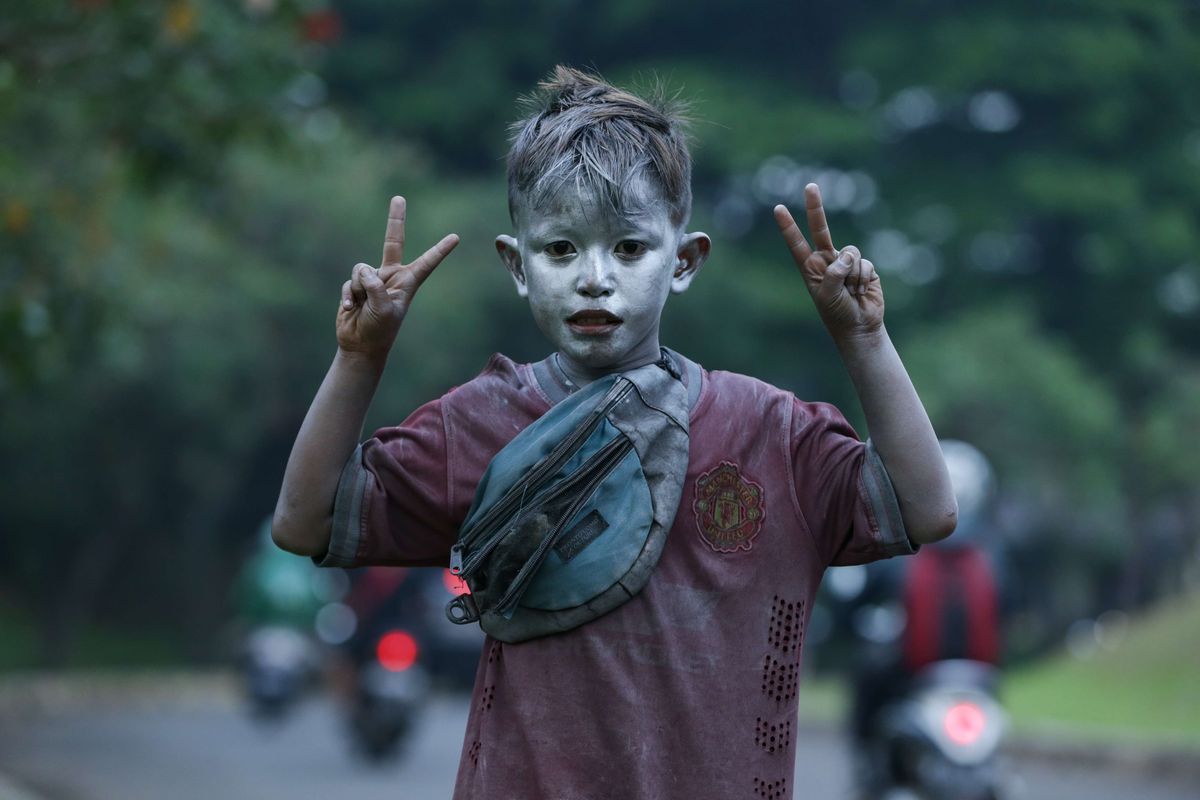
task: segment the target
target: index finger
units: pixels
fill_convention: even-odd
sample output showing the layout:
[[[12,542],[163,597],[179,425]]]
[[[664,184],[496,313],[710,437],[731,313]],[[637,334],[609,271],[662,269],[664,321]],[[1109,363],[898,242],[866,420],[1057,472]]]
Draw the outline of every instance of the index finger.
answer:
[[[806,209],[809,228],[815,247],[822,251],[835,251],[822,203],[819,187],[814,182],[805,186]]]
[[[802,265],[811,254],[812,250],[788,209],[781,204],[775,207],[774,214],[777,225],[797,265]]]
[[[395,196],[391,200],[382,257],[381,267],[396,265],[402,264],[405,233],[406,207],[405,197]]]

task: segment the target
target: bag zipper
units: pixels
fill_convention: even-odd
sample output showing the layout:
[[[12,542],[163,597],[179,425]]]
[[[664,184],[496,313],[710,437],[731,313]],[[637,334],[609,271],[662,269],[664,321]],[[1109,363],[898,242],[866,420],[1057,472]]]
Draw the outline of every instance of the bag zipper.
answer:
[[[478,539],[487,535],[489,528],[512,513],[512,507],[523,501],[523,495],[529,489],[555,473],[587,440],[607,413],[627,396],[634,386],[628,379],[620,379],[596,407],[589,414],[583,425],[578,427],[546,456],[538,467],[525,475],[506,492],[505,499],[498,503],[452,546],[450,556],[450,570],[452,574],[461,575],[470,571],[481,559],[487,555],[519,519],[519,515],[510,525],[492,533],[490,539],[464,559],[464,550]],[[531,506],[544,498],[536,494],[530,502]]]
[[[495,605],[495,611],[503,615],[508,615],[523,595],[528,585],[544,561],[550,549],[561,536],[567,526],[587,503],[600,485],[624,459],[633,447],[632,442],[624,434],[603,447],[594,458],[601,468],[589,478],[586,488],[564,514],[552,530],[545,536],[537,549],[516,575],[505,593]]]
[[[529,503],[531,512],[544,508],[558,498],[575,492],[580,484],[586,484],[592,480],[591,475],[598,465],[604,470],[605,459],[618,439],[614,439],[602,447],[570,475],[539,493]],[[511,532],[522,524],[530,512],[516,515],[509,524],[499,531],[461,561],[459,574],[465,578],[471,575],[493,549]]]
[[[461,566],[460,572],[464,577],[473,574],[476,568],[507,534],[519,527],[528,517],[529,513],[544,509],[561,497],[576,492],[581,484],[585,485],[592,480],[592,476],[597,468],[605,469],[605,460],[619,439],[615,439],[603,446],[570,475],[539,493],[529,503],[530,511],[516,515],[511,522],[481,546],[466,557]]]

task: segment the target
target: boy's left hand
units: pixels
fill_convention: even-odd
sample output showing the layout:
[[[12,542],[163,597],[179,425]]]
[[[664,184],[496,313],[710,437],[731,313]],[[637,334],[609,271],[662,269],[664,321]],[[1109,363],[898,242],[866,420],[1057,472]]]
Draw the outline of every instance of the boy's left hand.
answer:
[[[805,189],[806,210],[810,234],[816,249],[811,247],[786,207],[780,204],[774,208],[775,219],[797,265],[801,271],[810,294],[823,322],[835,340],[876,333],[883,324],[884,300],[879,278],[872,263],[862,257],[857,247],[850,245],[838,250],[834,247],[817,185],[811,182]]]

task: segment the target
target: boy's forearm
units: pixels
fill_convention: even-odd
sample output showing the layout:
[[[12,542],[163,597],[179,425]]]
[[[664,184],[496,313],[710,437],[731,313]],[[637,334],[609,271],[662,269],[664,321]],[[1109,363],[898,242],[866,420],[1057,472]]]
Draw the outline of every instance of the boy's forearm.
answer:
[[[366,414],[383,372],[384,361],[339,350],[316,395],[302,424],[289,458],[273,518],[272,533],[275,543],[283,549],[302,555],[320,555],[328,550],[334,501],[341,471],[357,446]]]
[[[885,327],[872,334],[847,338],[836,342],[861,402],[872,442],[884,463],[894,486],[908,536],[916,544],[933,542],[948,536],[956,525],[957,507],[952,486],[933,427]]]

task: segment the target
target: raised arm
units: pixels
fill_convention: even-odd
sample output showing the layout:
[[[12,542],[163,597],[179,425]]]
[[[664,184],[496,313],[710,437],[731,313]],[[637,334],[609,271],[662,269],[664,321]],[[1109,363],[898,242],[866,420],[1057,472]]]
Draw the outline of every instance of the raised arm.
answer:
[[[813,246],[809,244],[785,205],[775,206],[775,219],[799,269],[820,316],[837,345],[860,399],[873,443],[893,483],[908,536],[915,544],[928,543],[947,537],[955,528],[958,511],[950,479],[933,427],[883,323],[884,301],[879,277],[872,264],[852,245],[836,250],[832,240],[817,184],[809,184],[805,190],[807,219]]]
[[[336,319],[338,350],[302,424],[288,461],[273,518],[272,535],[277,546],[300,555],[320,555],[328,549],[332,512],[340,473],[357,445],[367,411],[376,390],[390,350],[417,289],[458,242],[458,237],[450,233],[411,264],[403,265],[406,207],[404,197],[393,197],[390,206],[381,265],[378,269],[362,263],[355,265],[350,279],[344,283]]]

